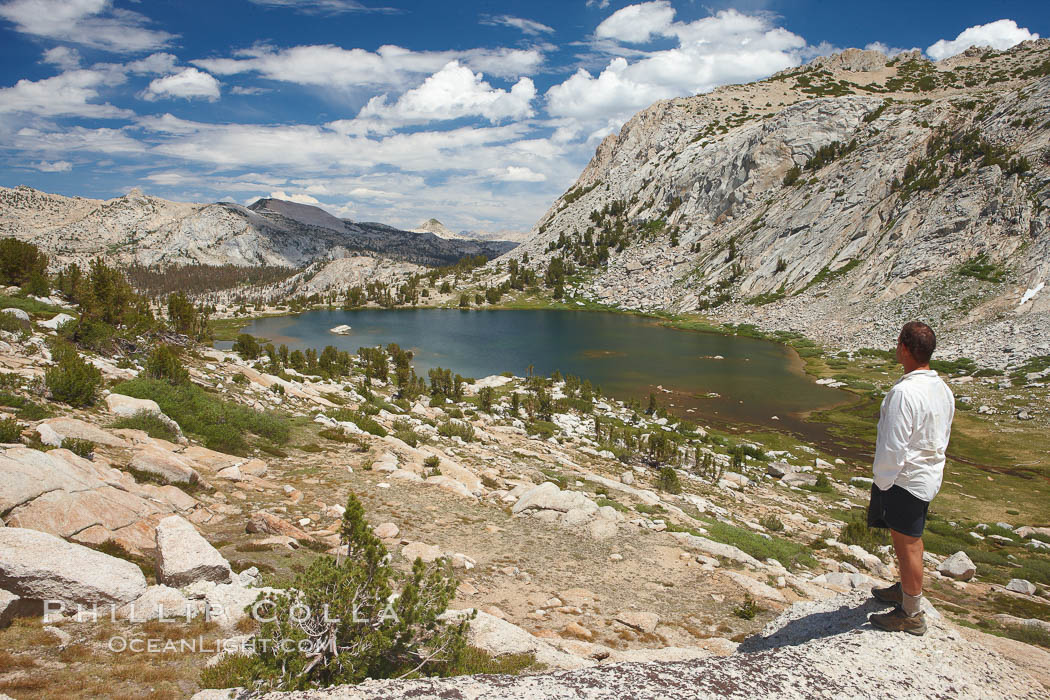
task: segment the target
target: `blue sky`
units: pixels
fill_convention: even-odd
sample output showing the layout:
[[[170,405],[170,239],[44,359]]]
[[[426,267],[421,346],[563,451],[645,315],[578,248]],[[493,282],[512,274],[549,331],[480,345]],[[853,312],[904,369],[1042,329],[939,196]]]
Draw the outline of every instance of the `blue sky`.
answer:
[[[411,227],[433,215],[455,230],[526,230],[575,179],[602,138],[657,99],[705,92],[721,84],[751,81],[842,48],[876,46],[888,52],[917,48],[938,59],[978,44],[1005,48],[1029,37],[1050,35],[1050,2],[830,2],[777,0],[731,2],[576,0],[518,2],[466,1],[447,3],[384,0],[0,0],[0,186],[23,184],[63,194],[110,199],[136,186],[151,194],[183,201],[248,201],[270,195],[318,205],[339,216]]]

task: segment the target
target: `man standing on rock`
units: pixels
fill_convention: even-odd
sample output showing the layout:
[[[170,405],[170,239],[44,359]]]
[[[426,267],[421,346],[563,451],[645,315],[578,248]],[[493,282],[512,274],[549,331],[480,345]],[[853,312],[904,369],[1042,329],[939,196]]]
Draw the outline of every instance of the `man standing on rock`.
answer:
[[[896,606],[890,612],[870,615],[869,620],[877,628],[923,635],[928,627],[921,609],[923,576],[923,534],[929,505],[940,489],[955,405],[953,393],[929,365],[936,343],[934,332],[926,323],[912,321],[903,325],[896,348],[896,360],[903,366],[905,373],[887,393],[881,405],[873,469],[874,477],[868,514],[869,527],[890,528],[901,580],[889,587],[872,589],[873,596],[880,602]]]

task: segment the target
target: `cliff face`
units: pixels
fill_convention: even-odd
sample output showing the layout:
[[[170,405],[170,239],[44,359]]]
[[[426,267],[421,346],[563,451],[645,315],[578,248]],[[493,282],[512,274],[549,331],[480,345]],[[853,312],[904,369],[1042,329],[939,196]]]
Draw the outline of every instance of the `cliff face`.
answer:
[[[118,263],[168,266],[182,264],[306,266],[314,262],[365,254],[425,265],[447,265],[466,255],[493,257],[508,250],[508,245],[464,240],[448,241],[432,234],[403,231],[383,224],[355,222],[334,217],[319,208],[280,200],[262,199],[247,207],[226,203],[201,204],[172,202],[133,191],[121,197],[107,201],[63,197],[26,187],[0,188],[0,235],[16,237],[39,245],[58,263],[83,262],[101,254]]]
[[[809,308],[843,326],[838,340],[874,329],[904,307],[935,307],[943,324],[971,324],[1024,315],[1044,317],[1050,306],[1050,294],[1029,294],[1050,276],[1050,40],[1040,40],[1003,52],[976,50],[935,64],[910,54],[891,60],[876,52],[851,50],[753,84],[723,88],[707,95],[660,102],[642,112],[602,143],[575,185],[540,219],[529,242],[509,255],[543,259],[559,255],[572,259],[584,234],[626,230],[628,239],[574,293],[630,308],[692,311],[783,326],[810,324]]]

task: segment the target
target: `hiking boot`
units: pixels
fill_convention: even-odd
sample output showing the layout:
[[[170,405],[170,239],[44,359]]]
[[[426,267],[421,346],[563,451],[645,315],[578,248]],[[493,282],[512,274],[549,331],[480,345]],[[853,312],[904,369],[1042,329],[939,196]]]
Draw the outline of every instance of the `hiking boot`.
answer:
[[[901,631],[921,637],[927,630],[927,626],[924,613],[920,613],[914,616],[909,616],[898,606],[889,612],[869,615],[869,622],[877,628],[887,631]]]
[[[872,595],[878,602],[890,605],[895,605],[900,606],[903,602],[902,583],[898,582],[888,587],[882,588],[871,588]]]

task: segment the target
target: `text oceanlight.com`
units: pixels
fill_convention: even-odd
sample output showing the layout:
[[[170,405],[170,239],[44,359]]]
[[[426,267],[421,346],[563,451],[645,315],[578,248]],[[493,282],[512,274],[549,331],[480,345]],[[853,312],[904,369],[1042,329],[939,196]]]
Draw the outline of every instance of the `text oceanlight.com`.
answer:
[[[284,639],[279,644],[270,639],[237,637],[221,639],[206,639],[202,637],[187,639],[173,639],[138,637],[117,635],[110,638],[107,647],[113,653],[129,652],[139,654],[143,653],[158,654],[166,653],[253,654],[272,652],[278,650],[285,653],[297,650],[303,653],[314,653],[319,651],[321,642],[308,639],[296,640]]]

